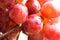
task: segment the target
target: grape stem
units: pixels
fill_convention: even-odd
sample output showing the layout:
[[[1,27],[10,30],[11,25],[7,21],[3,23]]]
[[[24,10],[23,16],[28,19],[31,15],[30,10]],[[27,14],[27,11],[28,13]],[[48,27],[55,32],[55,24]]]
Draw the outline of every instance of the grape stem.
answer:
[[[6,32],[1,34],[0,37],[1,38],[11,33],[19,27],[19,25],[15,25],[12,29]]]

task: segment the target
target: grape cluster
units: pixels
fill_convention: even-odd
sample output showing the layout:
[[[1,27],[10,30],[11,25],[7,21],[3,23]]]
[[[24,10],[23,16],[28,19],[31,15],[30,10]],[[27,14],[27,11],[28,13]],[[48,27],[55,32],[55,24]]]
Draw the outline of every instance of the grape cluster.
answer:
[[[0,22],[0,32],[3,32],[4,33],[8,31],[14,27],[15,25],[19,25],[18,28],[11,33],[6,36],[1,38],[0,40],[16,40],[18,36],[20,31],[21,31],[28,36],[28,40],[60,40],[60,1],[58,0],[1,0],[0,3],[0,19],[1,17]]]

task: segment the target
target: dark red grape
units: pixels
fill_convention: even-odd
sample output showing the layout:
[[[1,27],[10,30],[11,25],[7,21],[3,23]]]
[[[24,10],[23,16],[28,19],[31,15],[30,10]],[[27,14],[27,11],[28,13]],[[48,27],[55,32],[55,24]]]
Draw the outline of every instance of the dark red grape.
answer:
[[[40,9],[41,8],[39,2],[36,0],[29,0],[26,2],[26,6],[28,7],[29,14],[36,14]]]
[[[28,38],[28,40],[43,40],[43,35],[40,33],[33,35],[29,35]]]

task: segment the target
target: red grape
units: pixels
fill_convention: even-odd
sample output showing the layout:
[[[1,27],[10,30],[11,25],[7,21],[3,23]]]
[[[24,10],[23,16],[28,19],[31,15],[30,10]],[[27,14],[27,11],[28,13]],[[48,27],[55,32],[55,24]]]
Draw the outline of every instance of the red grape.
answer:
[[[0,6],[0,33],[1,33],[5,34],[3,33],[7,34],[5,33],[7,32],[13,28],[13,27],[17,24],[13,22],[9,17],[9,10],[6,8]],[[1,40],[16,40],[18,35],[19,35],[20,27],[18,27],[18,28],[9,34],[8,34],[5,36],[1,38],[0,39]]]
[[[25,4],[27,0],[15,0],[15,3],[20,3]]]
[[[7,35],[6,32],[9,32],[9,30],[11,30],[15,25],[18,25],[15,23],[9,17],[10,14],[9,14],[10,12],[8,12],[13,10],[9,10],[10,6],[12,5],[13,6],[15,5],[16,7],[15,8],[17,8],[17,9],[22,9],[20,11],[21,12],[21,15],[23,15],[23,16],[21,16],[19,15],[21,19],[24,20],[22,19],[23,17],[25,17],[24,19],[26,18],[28,14],[28,10],[27,10],[27,7],[24,5],[21,4],[21,5],[20,4],[15,5],[15,1],[17,1],[17,0],[0,0],[0,37],[2,32],[5,36],[0,38],[0,40],[17,40],[18,38],[17,38],[19,36],[20,27],[18,27],[14,31],[10,32],[10,34],[8,33]],[[17,5],[20,5],[20,6],[17,7]],[[21,8],[18,8],[18,7],[21,7]],[[24,12],[21,12],[21,11],[24,11]],[[12,7],[13,8],[13,7]],[[16,12],[17,13],[17,12]],[[21,17],[22,17],[22,18]],[[4,34],[5,33],[5,34]],[[6,35],[5,34],[6,34]]]
[[[8,30],[11,30],[13,27],[14,29],[14,26],[16,29],[14,31],[10,32],[10,35],[9,33],[3,37],[1,38],[0,39],[1,40],[17,40],[18,38],[19,35],[20,37],[19,32],[19,31],[23,30],[21,31],[26,34],[28,36],[28,40],[60,40],[60,1],[58,0],[0,0],[0,34],[3,33],[7,34],[5,33],[10,31]],[[18,27],[20,26],[21,23],[22,24],[21,27]],[[15,26],[17,25],[19,25],[19,26],[16,27]],[[29,12],[29,16],[28,14]]]
[[[9,20],[8,16],[9,14],[7,10],[2,7],[2,9],[0,6],[0,32],[1,30],[4,34],[6,31],[6,25],[8,24],[6,24]]]
[[[0,0],[0,4],[1,6],[4,5],[5,6],[15,3],[15,0]]]
[[[10,12],[9,15],[12,20],[18,24],[24,23],[28,15],[28,10],[26,6],[22,4],[16,4]]]
[[[28,38],[28,40],[43,40],[43,35],[40,33],[33,35],[29,35]]]
[[[26,3],[27,8],[28,7],[29,14],[33,14],[37,13],[40,9],[41,8],[39,2],[36,0],[28,0]]]
[[[25,22],[24,24],[23,22],[22,28],[23,32],[29,35],[33,35],[38,33],[42,30],[43,26],[42,19],[38,16],[34,14],[29,16],[28,17]]]
[[[42,5],[41,12],[44,17],[49,19],[58,17],[59,15],[60,17],[60,4],[59,6],[60,3],[57,1],[48,1],[50,2],[46,2],[43,6]]]
[[[38,0],[42,8],[42,6],[43,6],[45,2],[51,1],[53,0]]]
[[[7,8],[12,9],[12,8],[15,4],[20,3],[25,4],[27,0],[0,0],[0,6],[3,7]]]
[[[11,40],[9,39],[14,40],[18,40],[19,32],[21,31],[20,27],[17,27],[15,31],[14,29],[14,31],[7,35],[6,36],[8,40]],[[11,24],[11,26],[12,26],[12,25]]]
[[[44,29],[44,33],[43,33],[45,37],[46,37],[50,40],[55,40],[60,39],[60,18],[59,16],[58,21],[53,22],[55,21],[48,22],[46,23],[43,29]],[[51,24],[51,22],[52,22],[52,23]]]

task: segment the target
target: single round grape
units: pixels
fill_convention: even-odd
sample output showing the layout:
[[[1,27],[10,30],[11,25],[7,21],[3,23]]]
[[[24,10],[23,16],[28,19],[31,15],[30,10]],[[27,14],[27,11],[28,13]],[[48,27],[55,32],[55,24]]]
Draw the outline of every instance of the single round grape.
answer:
[[[24,24],[23,22],[22,28],[23,32],[27,34],[28,35],[33,35],[38,33],[42,30],[43,26],[42,19],[38,16],[35,14],[33,14],[29,16],[28,17],[25,22]]]
[[[26,5],[28,9],[30,15],[31,14],[36,14],[41,8],[39,2],[36,0],[27,0]]]
[[[41,13],[44,17],[48,19],[55,18],[59,16],[60,16],[60,4],[59,6],[60,2],[56,1],[50,1],[48,2],[47,2],[43,5],[41,9]]]
[[[50,40],[56,40],[60,39],[60,17],[59,17],[55,20],[57,21],[53,21],[45,23],[43,30],[44,30],[44,33],[43,33],[45,37],[49,39]]]
[[[20,24],[24,23],[28,15],[28,10],[26,6],[22,4],[16,4],[10,12],[9,15],[10,17],[15,23]]]

